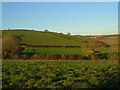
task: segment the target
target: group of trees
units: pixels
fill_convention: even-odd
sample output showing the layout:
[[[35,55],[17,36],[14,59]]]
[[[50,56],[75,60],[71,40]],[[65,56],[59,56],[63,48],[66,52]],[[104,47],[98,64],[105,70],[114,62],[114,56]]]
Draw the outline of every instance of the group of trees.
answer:
[[[86,48],[90,49],[88,50],[90,51],[83,54],[85,55],[54,55],[38,54],[31,55],[29,54],[22,54],[23,49],[24,50],[21,46],[20,43],[22,39],[20,39],[22,38],[18,36],[13,34],[5,34],[2,38],[2,59],[25,59],[23,60],[28,59],[30,59],[35,60],[33,59],[38,59],[43,60],[41,59],[47,60],[45,59],[50,60],[89,60],[87,59],[95,60],[99,58],[100,59],[108,59],[107,57],[109,56],[111,59],[111,54],[106,54],[106,53],[103,55],[100,50],[97,49],[101,47],[107,48],[105,47],[110,47],[109,45],[103,42],[97,40],[93,40],[89,41],[86,45]],[[117,54],[113,54],[114,56],[115,58]]]

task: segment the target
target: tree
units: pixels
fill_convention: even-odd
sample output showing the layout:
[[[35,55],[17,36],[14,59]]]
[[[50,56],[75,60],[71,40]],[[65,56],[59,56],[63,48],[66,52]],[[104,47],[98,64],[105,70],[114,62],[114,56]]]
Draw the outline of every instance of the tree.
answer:
[[[100,52],[101,54],[101,51],[97,49],[103,47],[105,47],[103,48],[110,47],[109,45],[101,41],[97,40],[92,40],[88,42],[87,47],[87,49],[88,47],[92,58],[92,59],[96,59],[96,57]]]
[[[2,39],[2,55],[3,59],[8,58],[13,58],[14,56],[18,56],[20,53],[21,48],[20,44],[21,38],[16,35],[12,34],[5,34]]]
[[[49,32],[46,28],[44,31],[45,32]]]
[[[67,33],[67,35],[71,35],[71,33]]]

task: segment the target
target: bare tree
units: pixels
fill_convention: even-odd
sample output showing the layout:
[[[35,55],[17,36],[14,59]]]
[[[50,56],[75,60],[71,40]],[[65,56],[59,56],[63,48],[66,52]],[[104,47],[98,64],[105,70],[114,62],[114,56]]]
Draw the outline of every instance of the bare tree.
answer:
[[[5,34],[2,39],[2,55],[3,59],[8,58],[13,58],[14,56],[19,54],[20,52],[20,44],[21,38],[16,35],[12,34]]]

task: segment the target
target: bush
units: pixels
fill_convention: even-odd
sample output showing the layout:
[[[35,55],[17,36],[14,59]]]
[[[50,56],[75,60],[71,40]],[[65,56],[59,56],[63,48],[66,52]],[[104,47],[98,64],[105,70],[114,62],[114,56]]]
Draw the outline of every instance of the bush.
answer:
[[[108,59],[111,60],[118,60],[118,53],[114,52],[110,52],[109,54],[108,52]]]
[[[30,59],[30,56],[26,54],[22,54],[21,57],[24,61],[25,60]]]
[[[31,58],[31,59],[36,60],[40,59],[41,60],[45,59],[44,60],[46,59],[46,55],[42,54],[34,54]]]
[[[57,60],[57,56],[55,55],[48,55],[50,54],[46,55],[46,59],[49,60]]]

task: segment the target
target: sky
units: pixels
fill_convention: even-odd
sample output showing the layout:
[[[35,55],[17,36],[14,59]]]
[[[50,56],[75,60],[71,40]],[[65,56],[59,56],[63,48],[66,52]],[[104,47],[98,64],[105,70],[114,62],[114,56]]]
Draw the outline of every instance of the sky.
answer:
[[[119,2],[119,0],[0,0],[3,2]]]
[[[113,34],[118,33],[118,3],[116,2],[2,2],[2,29],[31,29],[38,30],[42,31],[46,29],[52,32],[64,33],[68,33],[68,32],[75,35],[89,35],[108,34]]]

